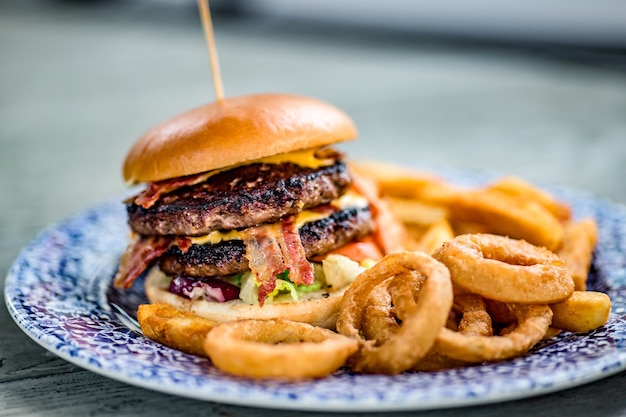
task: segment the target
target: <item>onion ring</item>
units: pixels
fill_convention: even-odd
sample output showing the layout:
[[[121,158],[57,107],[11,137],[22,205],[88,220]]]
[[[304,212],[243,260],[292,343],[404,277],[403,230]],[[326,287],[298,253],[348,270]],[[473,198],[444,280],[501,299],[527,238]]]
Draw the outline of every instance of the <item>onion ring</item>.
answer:
[[[219,323],[215,321],[200,317],[184,312],[179,311],[166,304],[143,304],[138,306],[137,318],[142,331],[145,336],[166,346],[188,353],[200,356],[205,356],[203,345],[207,334]]]
[[[488,337],[493,335],[492,320],[487,312],[485,303],[480,296],[473,294],[456,294],[454,298],[453,310],[458,312],[462,315],[458,327],[458,333],[467,336],[477,336]],[[412,368],[416,370],[427,371],[446,369],[468,365],[466,361],[455,359],[439,352],[435,349],[431,349],[429,353]],[[406,289],[399,286],[391,287],[391,285],[389,290],[394,301],[409,301],[404,297],[400,297],[400,295],[406,293]],[[396,304],[397,312],[400,316],[404,314],[403,310],[407,307],[412,308],[412,306],[402,303]],[[396,295],[395,291],[402,291]],[[453,330],[445,329],[449,331]]]
[[[397,332],[400,326],[399,321],[403,320],[406,315],[402,317],[398,316],[395,305],[406,305],[410,303],[412,309],[414,305],[424,281],[424,277],[414,273],[405,272],[387,279],[373,289],[368,296],[364,311],[361,330],[365,339],[370,340],[375,340],[378,346],[387,340]]]
[[[458,332],[467,336],[493,336],[493,330],[491,316],[488,314],[486,305],[482,297],[474,294],[463,294],[461,295],[456,295],[454,299],[454,308],[461,312],[462,316],[458,328]]]
[[[337,329],[340,333],[357,340],[361,342],[361,350],[351,358],[351,365],[354,371],[389,374],[396,374],[409,369],[430,350],[440,330],[445,324],[452,304],[453,292],[448,270],[445,266],[428,255],[417,252],[402,252],[388,255],[370,269],[363,272],[347,290],[341,304],[337,325]],[[378,347],[375,341],[362,339],[361,332],[365,302],[373,289],[388,278],[404,272],[419,274],[425,277],[415,309],[407,314],[397,332]]]
[[[329,330],[304,323],[281,319],[258,320],[249,319],[226,322],[217,326],[208,334],[204,344],[204,350],[218,369],[233,375],[257,379],[268,378],[277,378],[291,380],[318,378],[329,375],[344,365],[348,357],[358,350],[358,342]]]
[[[394,292],[396,303],[410,301],[402,299],[404,294],[409,294],[413,292],[413,283],[402,274],[384,281],[373,289],[368,298],[363,317],[362,334],[367,339],[375,340],[378,346],[393,336],[398,330],[400,326],[390,291]],[[454,360],[430,350],[412,369],[419,371],[433,371],[453,368],[467,365],[467,362]],[[456,330],[457,326],[456,320],[452,320]]]
[[[405,272],[394,277],[389,283],[387,287],[387,290],[390,295],[393,304],[395,308],[395,313],[399,320],[406,320],[413,312],[417,307],[417,302],[421,289],[424,284],[425,278],[420,274]]]
[[[523,355],[529,351],[535,344],[541,340],[549,329],[552,318],[552,310],[546,305],[532,305],[510,304],[509,307],[518,320],[517,327],[511,332],[503,336],[494,336],[490,337],[480,336],[469,336],[443,328],[438,336],[434,346],[435,351],[451,358],[473,363],[489,361],[499,361]]]
[[[486,302],[487,311],[492,319],[493,322],[502,327],[505,327],[516,322],[516,318],[511,312],[507,304],[502,302],[488,299],[484,299],[485,304]]]
[[[490,299],[511,303],[536,304],[548,304],[562,301],[570,297],[574,290],[574,283],[563,262],[558,256],[544,248],[537,247],[521,240],[515,240],[502,236],[486,234],[471,234],[458,236],[447,242],[432,256],[447,266],[454,284],[468,291]]]
[[[361,329],[363,337],[367,340],[375,340],[377,345],[382,344],[396,333],[400,326],[396,318],[395,308],[393,307],[391,296],[388,291],[388,285],[395,278],[388,278],[371,291],[367,299],[363,314],[363,319]]]

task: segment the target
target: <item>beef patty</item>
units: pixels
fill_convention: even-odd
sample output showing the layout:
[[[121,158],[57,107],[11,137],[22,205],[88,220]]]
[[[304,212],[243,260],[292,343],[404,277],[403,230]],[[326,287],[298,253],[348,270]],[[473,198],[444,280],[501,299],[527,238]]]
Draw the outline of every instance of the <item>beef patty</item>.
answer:
[[[202,183],[181,188],[160,198],[153,206],[147,209],[133,203],[127,205],[130,227],[137,233],[143,235],[170,235],[201,236],[216,230],[240,229],[266,223],[274,223],[284,216],[298,213],[304,209],[327,203],[343,194],[352,180],[344,162],[339,160],[332,165],[316,169],[303,167],[290,163],[275,165],[257,163],[240,167],[217,174]]]
[[[230,275],[248,270],[248,262],[245,256],[245,247],[242,240],[228,240],[215,244],[192,245],[184,254],[177,246],[172,247],[161,257],[159,266],[163,272],[169,275],[180,275],[198,277]],[[328,217],[304,224],[299,230],[300,237],[308,259],[321,255],[371,233],[373,226],[370,209],[366,208],[350,208],[337,211]]]

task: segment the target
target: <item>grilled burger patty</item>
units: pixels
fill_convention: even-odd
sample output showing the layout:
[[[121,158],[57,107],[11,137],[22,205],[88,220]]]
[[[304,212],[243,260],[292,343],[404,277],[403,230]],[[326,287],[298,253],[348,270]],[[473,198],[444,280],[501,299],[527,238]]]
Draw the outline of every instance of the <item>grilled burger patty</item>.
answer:
[[[304,209],[327,203],[343,194],[351,182],[350,175],[344,162],[339,160],[332,165],[316,169],[303,167],[290,163],[275,165],[257,163],[240,167],[212,176],[206,181],[196,185],[184,187],[162,197],[151,207],[147,209],[133,203],[127,205],[130,227],[137,233],[143,235],[170,235],[201,236],[216,230],[239,229],[265,223],[274,223],[284,216],[297,213]]]
[[[198,277],[230,275],[248,270],[248,262],[245,256],[245,247],[242,240],[228,240],[215,244],[192,245],[184,254],[177,246],[172,247],[161,257],[159,266],[163,272],[169,275],[181,275]],[[373,228],[371,213],[368,207],[363,208],[350,208],[337,211],[328,217],[304,224],[299,230],[300,237],[308,259],[328,252],[370,233]]]

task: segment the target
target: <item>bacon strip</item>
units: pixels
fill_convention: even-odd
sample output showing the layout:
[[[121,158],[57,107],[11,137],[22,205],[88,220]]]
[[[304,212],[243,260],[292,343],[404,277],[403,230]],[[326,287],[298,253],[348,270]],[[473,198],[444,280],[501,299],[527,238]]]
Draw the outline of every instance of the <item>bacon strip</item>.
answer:
[[[289,279],[296,284],[310,285],[314,283],[314,271],[312,265],[307,261],[305,251],[296,224],[296,215],[286,217],[280,224],[254,227],[246,229],[240,232],[246,249],[246,256],[250,270],[254,273],[259,284],[258,291],[258,300],[261,307],[276,285],[276,276],[284,271],[289,270]],[[137,278],[172,246],[177,245],[182,252],[186,252],[191,246],[191,239],[184,237],[158,236],[140,237],[129,245],[121,260],[119,269],[114,279],[115,287],[129,288]]]
[[[307,261],[305,251],[301,241],[299,233],[296,226],[296,216],[292,215],[283,219],[281,226],[282,233],[277,233],[278,242],[280,247],[284,263],[289,272],[289,279],[296,284],[301,284],[310,285],[314,283],[314,271],[312,265]]]
[[[276,275],[284,272],[286,268],[281,255],[280,247],[276,238],[276,234],[271,228],[271,226],[261,226],[246,229],[241,232],[246,248],[246,257],[248,260],[250,270],[256,275],[257,282],[260,284],[258,288],[258,297],[259,305],[262,306],[270,293],[275,289],[276,281]]]
[[[175,241],[173,238],[162,236],[152,236],[150,237],[143,237],[136,240],[129,245],[121,258],[120,266],[113,282],[115,287],[130,288],[134,281],[163,254],[170,248]]]
[[[190,248],[192,246],[192,242],[190,238],[178,236],[175,239],[176,244],[182,253],[186,253]]]
[[[374,238],[385,254],[395,253],[405,250],[404,245],[406,237],[406,230],[404,226],[396,217],[391,210],[387,201],[381,197],[378,185],[374,180],[360,173],[357,173],[355,167],[351,166],[351,174],[353,181],[353,186],[356,190],[367,198],[370,203],[375,225]]]
[[[202,173],[155,182],[150,183],[148,187],[136,196],[128,200],[127,202],[133,202],[142,207],[147,209],[156,203],[161,196],[176,190],[182,187],[198,184],[209,178],[213,174],[210,172],[204,172]]]

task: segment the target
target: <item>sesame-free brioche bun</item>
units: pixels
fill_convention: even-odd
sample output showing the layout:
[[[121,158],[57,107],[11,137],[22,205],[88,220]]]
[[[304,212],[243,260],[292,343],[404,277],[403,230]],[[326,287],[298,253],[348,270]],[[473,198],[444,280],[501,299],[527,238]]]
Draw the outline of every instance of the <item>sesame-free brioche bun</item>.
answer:
[[[161,123],[143,135],[129,151],[123,166],[123,175],[126,183],[153,182],[223,168],[274,155],[327,145],[356,138],[356,129],[352,121],[344,112],[329,104],[312,98],[283,94],[259,94],[228,98],[199,107]]]
[[[330,293],[320,290],[307,293],[296,302],[287,302],[259,305],[248,304],[239,299],[222,302],[213,302],[202,299],[192,300],[179,296],[168,291],[169,279],[155,267],[147,275],[144,283],[146,296],[151,303],[167,304],[177,310],[215,321],[222,322],[243,319],[260,319],[283,318],[326,328],[334,330],[343,294],[347,287],[342,290]]]

